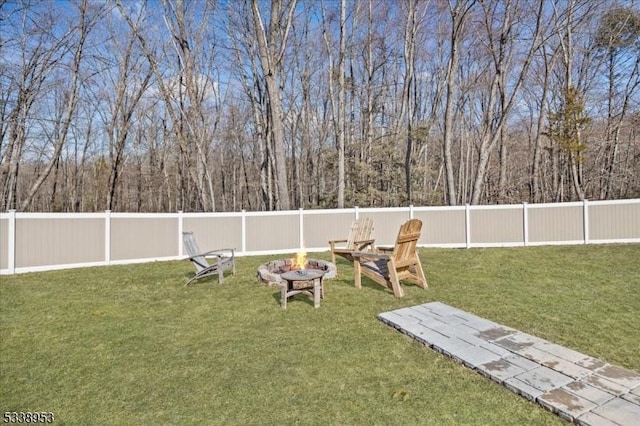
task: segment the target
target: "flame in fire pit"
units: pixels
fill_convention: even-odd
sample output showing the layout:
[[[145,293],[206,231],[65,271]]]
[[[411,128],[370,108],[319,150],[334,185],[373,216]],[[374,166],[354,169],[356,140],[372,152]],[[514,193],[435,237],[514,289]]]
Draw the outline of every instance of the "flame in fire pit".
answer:
[[[306,254],[303,250],[303,252],[299,252],[297,253],[295,258],[292,259],[291,264],[291,269],[305,269],[305,266],[307,258]]]

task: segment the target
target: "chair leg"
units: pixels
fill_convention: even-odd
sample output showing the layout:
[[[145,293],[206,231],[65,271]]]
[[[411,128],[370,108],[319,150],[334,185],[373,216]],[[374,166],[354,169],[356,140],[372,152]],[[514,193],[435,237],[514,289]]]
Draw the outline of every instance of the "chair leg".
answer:
[[[361,265],[358,259],[355,259],[354,264],[354,282],[355,288],[359,289],[363,288],[361,286]]]
[[[187,286],[199,278],[197,274],[195,276],[188,280],[185,284],[185,286]]]
[[[400,284],[395,265],[391,258],[388,262],[388,270],[390,283],[395,297],[400,298],[404,296],[404,292]]]
[[[223,284],[224,280],[224,273],[221,259],[219,256],[217,259],[217,263],[218,267],[217,270],[218,274],[218,278],[219,284]]]
[[[423,289],[427,289],[428,287],[428,283],[421,264],[419,258],[417,258],[417,262],[415,266],[417,276],[420,281],[420,285]]]

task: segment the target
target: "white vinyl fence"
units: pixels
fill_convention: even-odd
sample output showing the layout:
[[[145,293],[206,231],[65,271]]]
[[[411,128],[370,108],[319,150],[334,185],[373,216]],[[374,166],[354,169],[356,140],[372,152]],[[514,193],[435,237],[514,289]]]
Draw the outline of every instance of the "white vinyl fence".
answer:
[[[363,208],[266,212],[196,213],[68,213],[21,213],[13,211],[0,214],[0,275],[76,267],[147,262],[185,258],[181,235],[183,231],[193,231],[202,250],[235,247],[239,256],[247,255],[326,251],[329,240],[346,238],[352,221],[360,216],[370,216],[374,222],[373,236],[377,245],[393,245],[400,225],[409,218],[418,218],[424,223],[419,246],[459,248],[608,243],[640,243],[640,199],[610,201],[591,201],[564,203],[437,207]]]

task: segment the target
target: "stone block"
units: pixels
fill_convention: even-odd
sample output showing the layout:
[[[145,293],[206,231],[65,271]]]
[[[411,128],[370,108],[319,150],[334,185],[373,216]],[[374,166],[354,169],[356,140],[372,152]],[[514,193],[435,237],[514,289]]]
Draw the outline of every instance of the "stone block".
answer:
[[[478,365],[477,369],[481,374],[486,376],[499,383],[502,383],[509,378],[514,377],[526,371],[522,368],[509,362],[504,359],[500,359],[479,365]]]
[[[512,354],[504,358],[505,360],[527,371],[532,370],[539,367],[541,365],[517,354]]]
[[[622,395],[628,392],[630,390],[625,387],[617,383],[613,382],[595,374],[594,374],[581,380],[581,381],[604,391],[612,394],[616,396]]]
[[[493,361],[497,361],[501,359],[501,356],[488,350],[477,347],[474,347],[472,350],[464,351],[457,354],[457,355],[467,367],[474,369],[483,364]]]
[[[420,324],[418,321],[409,317],[399,315],[393,312],[386,312],[388,313],[379,314],[377,318],[386,324],[403,331],[414,327]]]
[[[393,314],[404,317],[408,316],[413,312],[413,308],[411,307],[404,307],[406,308],[401,308],[391,311],[385,312],[378,315],[380,316],[382,315]]]
[[[498,325],[498,326],[481,331],[475,335],[489,342],[497,343],[497,341],[506,337],[517,333],[517,331],[509,328]]]
[[[531,386],[515,377],[507,378],[503,383],[508,389],[516,393],[533,402],[535,402],[538,397],[543,394],[543,391]]]
[[[473,335],[466,333],[460,333],[456,336],[464,341],[484,350],[487,350],[501,357],[509,356],[512,353],[496,345],[479,338]],[[461,325],[457,327],[462,327]]]
[[[438,316],[444,316],[453,315],[457,313],[464,312],[460,310],[447,305],[440,302],[431,302],[426,304],[416,306],[415,309],[419,311],[426,310],[430,313],[432,313]]]
[[[640,374],[620,367],[607,364],[603,367],[595,371],[597,375],[625,387],[630,390],[640,386]]]
[[[553,369],[561,373],[571,377],[575,379],[581,379],[586,377],[592,374],[592,371],[561,358],[554,356],[554,358],[546,361],[542,362],[543,365]]]
[[[541,344],[547,342],[544,340],[531,335],[521,332],[517,332],[498,340],[496,340],[493,342],[507,349],[515,352],[519,352],[524,349],[529,348],[537,344]]]
[[[637,405],[640,405],[640,395],[637,395],[630,392],[621,396],[624,399]],[[640,424],[640,420],[639,418],[639,422]]]
[[[450,316],[452,323],[457,324],[464,324],[466,325],[470,323],[482,321],[489,323],[491,322],[464,311],[460,311],[457,313],[455,313]],[[493,323],[496,327],[498,324]]]
[[[474,330],[468,327],[464,324],[454,324],[449,326],[449,328],[454,335],[459,338],[464,339],[470,343],[479,346],[480,342],[486,343],[487,342],[474,336],[475,332]]]
[[[517,379],[543,392],[564,386],[573,381],[571,377],[564,375],[544,366],[539,367],[516,376]]]
[[[531,360],[540,364],[544,364],[546,362],[559,362],[560,359],[556,357],[551,354],[538,349],[532,346],[530,347],[526,347],[515,352]]]
[[[558,388],[556,389],[552,389],[539,396],[537,400],[541,405],[565,419],[572,422],[574,419],[596,407],[596,404],[572,393],[562,388]]]
[[[632,426],[638,425],[640,421],[640,405],[634,404],[621,398],[616,398],[592,410],[593,413],[618,424]]]
[[[594,371],[606,365],[607,364],[603,361],[599,359],[591,357],[588,356],[588,357],[582,360],[576,362],[576,365],[586,368],[592,371]]]
[[[591,412],[587,412],[579,417],[574,421],[580,426],[620,426],[620,425],[598,415]]]
[[[600,405],[616,397],[612,394],[605,391],[582,382],[583,381],[575,381],[566,385],[565,388],[572,393],[588,400],[596,404]]]
[[[513,353],[497,345],[495,345],[489,342],[487,342],[479,346],[484,349],[485,349],[498,355],[502,358],[510,357],[510,356],[514,355]]]
[[[459,339],[455,338],[450,338],[443,342],[438,347],[441,352],[458,360],[461,361],[463,360],[462,356],[474,350],[475,347]]]
[[[545,352],[547,352],[555,356],[563,359],[572,363],[577,363],[589,358],[587,355],[581,353],[576,351],[557,344],[548,342],[545,342],[539,345],[535,345],[535,347]]]
[[[450,338],[428,328],[423,327],[422,329],[413,334],[414,338],[423,344],[432,347],[440,352],[443,352],[437,348],[449,345],[448,344]]]

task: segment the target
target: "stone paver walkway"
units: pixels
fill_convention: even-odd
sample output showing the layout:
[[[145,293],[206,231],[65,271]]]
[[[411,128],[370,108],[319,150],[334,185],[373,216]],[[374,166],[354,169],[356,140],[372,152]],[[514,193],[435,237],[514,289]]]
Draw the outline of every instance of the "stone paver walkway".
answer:
[[[536,337],[468,313],[439,302],[433,302],[379,314],[379,319],[424,344],[446,355],[528,399],[536,402],[565,419],[583,426],[618,425],[640,425],[640,374],[607,363],[603,361]]]

